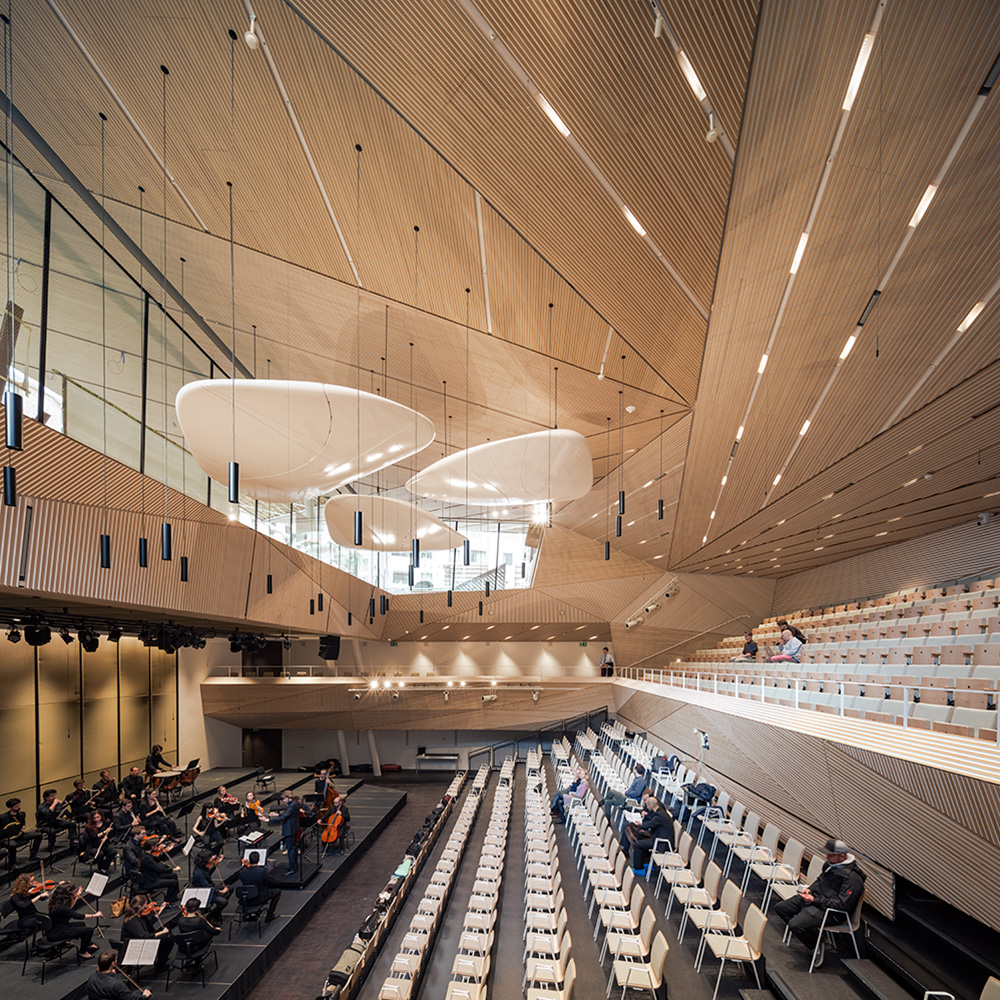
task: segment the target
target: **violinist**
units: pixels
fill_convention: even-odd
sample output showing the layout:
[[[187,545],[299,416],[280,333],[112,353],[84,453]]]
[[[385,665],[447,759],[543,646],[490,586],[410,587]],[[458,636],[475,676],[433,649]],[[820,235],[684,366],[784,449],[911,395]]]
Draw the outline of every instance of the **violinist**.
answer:
[[[131,767],[128,775],[122,780],[120,788],[123,797],[135,800],[141,796],[145,785],[145,780],[142,775],[139,767],[136,765]]]
[[[176,873],[180,870],[179,866],[173,866],[167,861],[162,860],[154,850],[149,850],[143,845],[138,867],[139,881],[139,888],[145,893],[150,893],[162,889],[166,891],[165,898],[167,903],[175,902],[179,893],[179,883]]]
[[[83,779],[76,779],[74,783],[74,791],[68,796],[66,801],[70,809],[70,819],[77,823],[86,821],[92,802],[92,795]]]
[[[117,801],[119,796],[117,785],[108,770],[101,770],[98,780],[93,787],[94,797],[94,805],[110,814],[111,810]]]
[[[164,972],[175,943],[170,937],[169,930],[162,922],[159,917],[162,907],[145,894],[138,894],[132,897],[123,915],[122,930],[122,948],[127,947],[128,942],[133,939],[151,940],[158,939],[159,945],[154,966],[154,973]]]
[[[0,820],[0,839],[6,842],[8,857],[8,870],[13,871],[16,866],[16,850],[25,844],[30,844],[29,859],[37,858],[44,832],[38,830],[30,831],[25,830],[26,822],[25,812],[21,810],[21,800],[15,797],[7,800],[6,805],[7,811]]]
[[[123,840],[127,837],[130,830],[141,822],[139,817],[135,812],[133,800],[126,798],[121,803],[121,808],[115,813],[113,821],[116,839]]]
[[[241,831],[259,829],[262,823],[267,823],[267,815],[263,807],[252,791],[247,791],[242,807]]]
[[[24,872],[15,879],[11,888],[11,903],[17,915],[17,928],[27,933],[33,933],[38,927],[38,912],[34,903],[48,898],[49,893],[42,884],[36,881],[33,876]]]
[[[270,865],[260,865],[260,851],[250,851],[243,866],[237,873],[236,878],[254,891],[247,894],[244,906],[251,906],[268,901],[268,911],[265,918],[266,922],[271,922],[275,916],[275,909],[282,894]]]
[[[62,811],[59,807],[62,801],[57,798],[56,789],[48,789],[43,794],[43,798],[36,811],[36,826],[48,836],[48,845],[50,853],[54,848],[56,839],[59,833],[64,830],[68,831],[70,848],[76,848],[77,836],[76,825],[59,817]]]
[[[180,840],[180,831],[175,822],[167,815],[158,799],[157,789],[149,788],[139,800],[138,809],[142,824],[149,830],[155,833],[168,835],[175,841]]]
[[[207,851],[200,851],[195,858],[190,887],[201,889],[208,888],[212,890],[208,905],[207,919],[211,921],[219,921],[231,897],[231,888],[223,882],[221,887],[215,885],[214,876],[220,856]]]
[[[206,804],[191,829],[191,833],[203,848],[213,851],[221,851],[225,841],[225,837],[223,833],[224,817],[217,809]]]
[[[151,996],[150,989],[129,988],[125,981],[116,974],[119,970],[117,965],[118,951],[109,950],[98,955],[97,970],[91,975],[86,984],[86,995],[89,1000],[140,1000]],[[134,981],[125,976],[135,986]]]
[[[153,776],[160,770],[168,770],[173,768],[162,756],[163,747],[160,745],[154,745],[146,759],[145,766],[146,775]]]
[[[192,897],[182,904],[182,911],[176,922],[175,931],[178,936],[182,936],[188,940],[193,948],[197,948],[208,943],[214,935],[221,933],[221,927],[212,924],[201,911],[201,903],[196,897]]]
[[[80,858],[87,863],[93,863],[96,867],[100,874],[108,875],[116,859],[116,851],[109,842],[109,837],[114,831],[114,827],[110,824],[105,824],[103,814],[98,810],[91,812],[80,838]]]
[[[46,936],[52,941],[79,939],[80,958],[90,958],[97,954],[99,949],[93,942],[94,928],[88,927],[76,917],[83,916],[84,920],[103,916],[99,910],[79,915],[75,908],[82,894],[82,888],[74,886],[68,882],[61,882],[54,887],[49,897],[48,914],[52,924]]]

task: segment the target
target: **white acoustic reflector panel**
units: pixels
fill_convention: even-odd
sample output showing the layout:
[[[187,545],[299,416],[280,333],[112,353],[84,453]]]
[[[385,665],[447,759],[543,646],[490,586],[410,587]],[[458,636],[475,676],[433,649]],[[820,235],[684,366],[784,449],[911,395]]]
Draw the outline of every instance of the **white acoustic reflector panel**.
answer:
[[[592,487],[593,479],[591,451],[584,437],[573,430],[553,429],[485,443],[448,456],[412,476],[405,486],[414,494],[438,500],[481,505],[520,504],[550,501],[567,501],[584,496]]]
[[[194,459],[211,478],[224,485],[228,480],[228,462],[239,462],[241,493],[250,497],[275,502],[298,501],[314,497],[386,467],[427,447],[435,437],[432,421],[409,408],[385,398],[352,388],[304,381],[214,379],[188,383],[178,392],[175,403],[178,420]]]
[[[455,548],[463,544],[464,537],[430,512],[410,503],[381,496],[354,496],[344,494],[330,498],[323,509],[330,537],[340,546],[390,552],[410,551],[414,537],[419,539],[421,550],[442,550]],[[363,539],[361,547],[354,544],[354,513],[359,510],[363,513]]]

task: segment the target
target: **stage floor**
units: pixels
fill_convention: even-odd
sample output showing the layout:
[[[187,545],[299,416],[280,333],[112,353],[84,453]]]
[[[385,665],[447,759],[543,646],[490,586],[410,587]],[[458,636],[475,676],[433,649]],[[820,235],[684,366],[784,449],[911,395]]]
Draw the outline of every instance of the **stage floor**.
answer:
[[[322,900],[329,896],[406,802],[406,792],[366,785],[344,778],[343,787],[349,790],[348,801],[355,842],[346,854],[318,855],[315,842],[305,851],[305,862],[319,865],[316,875],[301,888],[283,888],[274,922],[262,925],[262,936],[258,939],[255,925],[234,926],[232,941],[227,940],[235,901],[230,904],[223,919],[223,933],[216,938],[217,970],[211,957],[206,964],[206,986],[203,991],[200,978],[171,978],[169,994],[214,999],[238,1000],[248,992],[267,967],[307,923]],[[93,958],[78,967],[72,957],[47,965],[42,986],[39,961],[30,959],[25,976],[20,976],[25,946],[16,944],[0,955],[0,994],[21,995],[28,991],[41,1000],[72,1000],[83,995],[83,986],[97,964]],[[110,902],[119,895],[116,887],[109,887],[99,905],[106,917],[101,922],[108,939],[119,939],[120,919],[108,920]],[[236,769],[219,769],[202,775],[205,791],[247,773]],[[221,877],[228,878],[240,867],[233,838],[226,844],[226,859],[218,866]],[[150,988],[154,994],[164,989],[164,976],[154,978],[149,968],[141,978],[141,986]],[[293,778],[312,780],[311,775],[285,772],[286,784],[278,783],[278,789],[291,786]],[[287,865],[285,855],[274,854],[275,871],[281,877]],[[186,859],[179,855],[174,863],[181,864],[181,885],[186,884]],[[276,844],[276,834],[268,838],[268,845]],[[174,907],[165,916],[177,915]]]

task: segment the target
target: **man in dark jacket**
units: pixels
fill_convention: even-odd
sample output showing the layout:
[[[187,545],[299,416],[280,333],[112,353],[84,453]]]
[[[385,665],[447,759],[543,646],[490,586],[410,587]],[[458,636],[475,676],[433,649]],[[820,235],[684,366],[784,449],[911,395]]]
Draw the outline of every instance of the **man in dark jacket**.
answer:
[[[646,813],[638,827],[631,825],[626,828],[626,834],[632,846],[632,865],[636,874],[645,874],[645,869],[649,859],[649,854],[658,840],[665,841],[668,849],[672,849],[671,840],[671,818],[655,797],[649,796],[646,800]]]
[[[283,845],[288,855],[288,876],[297,874],[298,860],[297,853],[300,824],[300,808],[291,791],[287,789],[281,793],[281,812],[271,811],[269,815],[269,823],[273,825],[280,825]]]
[[[124,978],[116,976],[115,972],[118,955],[116,951],[110,950],[101,954],[98,959],[97,971],[91,975],[86,984],[86,995],[89,1000],[137,1000],[150,997],[152,992],[148,989],[133,989]]]
[[[238,871],[236,878],[254,891],[248,893],[244,904],[250,907],[268,901],[268,910],[265,920],[269,922],[274,919],[276,907],[281,896],[281,891],[277,886],[277,881],[269,867],[260,864],[259,852],[253,851],[248,854],[248,864]]]
[[[825,844],[826,862],[818,879],[809,887],[801,890],[797,895],[776,904],[775,913],[811,952],[815,948],[819,929],[827,909],[842,911],[831,918],[834,924],[844,924],[843,911],[852,917],[864,890],[866,875],[858,866],[846,843],[832,838]],[[821,941],[814,968],[821,965],[824,957],[824,948]]]

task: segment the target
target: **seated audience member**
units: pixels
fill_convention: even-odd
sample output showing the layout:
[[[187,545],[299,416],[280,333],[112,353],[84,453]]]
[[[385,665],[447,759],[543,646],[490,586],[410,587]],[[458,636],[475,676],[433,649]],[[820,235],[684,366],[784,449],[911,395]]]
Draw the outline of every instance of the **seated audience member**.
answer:
[[[819,878],[810,886],[789,899],[778,902],[774,908],[775,914],[786,923],[791,932],[811,951],[815,948],[819,930],[826,909],[831,908],[853,914],[854,909],[864,890],[866,875],[858,866],[846,843],[832,838],[825,845],[826,860]],[[815,965],[821,965],[824,957],[824,946],[821,941]],[[836,923],[844,923],[843,917],[836,914]]]
[[[587,791],[587,781],[585,772],[579,768],[575,771],[574,782],[567,788],[561,789],[553,796],[552,805],[552,813],[557,823],[561,824],[565,822],[566,814],[571,798],[583,798]]]
[[[807,642],[806,637],[802,631],[795,626],[790,624],[786,619],[779,619],[776,624],[779,630],[783,631],[787,629],[791,632],[794,637],[804,644]]]
[[[794,636],[789,629],[784,629],[781,634],[780,652],[769,657],[767,661],[772,663],[783,662],[792,662],[799,663],[802,646],[802,642]]]
[[[657,841],[662,841],[667,845],[666,849],[672,849],[671,832],[671,817],[655,797],[649,796],[646,802],[647,812],[641,823],[629,825],[626,829],[626,835],[631,844],[632,852],[632,866],[636,874],[644,874],[650,853]]]
[[[148,989],[133,989],[126,980],[116,975],[116,969],[118,954],[116,950],[108,950],[98,956],[97,969],[86,982],[86,997],[90,1000],[138,1000],[150,997],[152,992]]]
[[[643,790],[646,786],[645,768],[642,764],[637,764],[634,771],[635,777],[624,793],[612,790],[607,793],[604,799],[603,806],[605,814],[610,821],[612,817],[612,809],[621,808],[625,803],[626,799],[631,799],[639,803]]]
[[[254,891],[247,893],[244,905],[252,907],[268,901],[268,910],[265,920],[270,923],[275,917],[275,909],[281,897],[281,891],[277,886],[277,881],[272,872],[270,866],[260,865],[260,853],[252,850],[247,857],[248,864],[240,869],[235,878]]]
[[[757,645],[753,638],[752,632],[748,631],[744,633],[744,644],[740,654],[731,658],[730,662],[755,662],[758,649]]]

